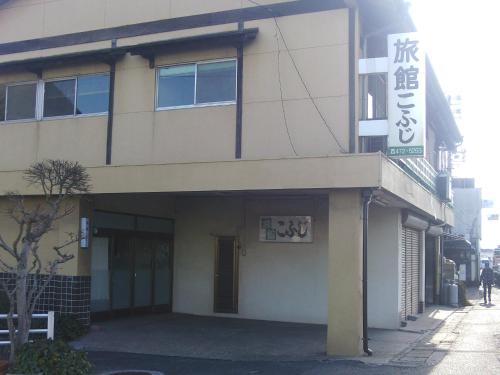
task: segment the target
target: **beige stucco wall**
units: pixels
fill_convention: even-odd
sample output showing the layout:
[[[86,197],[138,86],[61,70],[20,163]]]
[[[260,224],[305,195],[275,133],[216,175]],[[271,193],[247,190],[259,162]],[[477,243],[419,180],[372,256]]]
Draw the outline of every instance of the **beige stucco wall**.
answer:
[[[54,229],[45,235],[40,243],[39,255],[45,268],[49,262],[57,258],[52,247],[59,246],[65,243],[69,240],[69,233],[76,235],[79,233],[79,224],[80,206],[77,198],[67,201],[67,207],[75,208],[71,214],[55,222]],[[13,219],[9,217],[5,210],[12,206],[10,201],[5,198],[0,197],[0,233],[6,242],[12,244],[18,233],[19,226]],[[74,243],[64,249],[62,253],[73,254],[75,258],[60,266],[58,274],[71,276],[78,275],[78,268],[79,258],[84,250],[79,250],[79,243]],[[34,205],[40,203],[39,199],[30,198],[26,198],[26,207],[33,209]],[[5,261],[10,262],[10,256],[6,254],[3,250],[0,250],[0,257]]]
[[[326,196],[322,196],[298,196],[294,197],[274,196],[255,198],[250,197],[226,198],[194,197],[176,198],[176,214],[174,282],[173,309],[177,312],[205,315],[221,315],[213,313],[214,284],[215,240],[216,236],[237,236],[240,244],[239,257],[239,299],[238,314],[228,316],[242,318],[312,323],[327,323],[327,241],[328,209]],[[313,217],[313,242],[300,244],[294,243],[266,243],[258,241],[259,231],[259,219],[260,215],[305,215]]]
[[[348,148],[348,10],[329,11],[276,18],[280,33],[273,19],[245,22],[247,28],[258,27],[260,31],[256,39],[245,48],[243,94],[243,157],[248,159],[281,157],[334,155]],[[161,111],[155,111],[156,70],[149,68],[147,59],[129,55],[117,62],[112,161],[114,165],[233,160],[235,156],[236,132],[236,105],[231,105]],[[11,1],[0,10],[0,43],[16,38],[40,37],[129,23],[240,7],[244,1],[173,1],[163,8],[156,0],[137,7],[128,6],[129,1],[123,1],[119,16],[109,9],[116,7],[116,1],[89,2],[73,22],[60,21],[55,27],[53,16],[63,20],[83,3],[77,0],[28,1]],[[61,158],[81,161],[86,166],[104,165],[105,158],[107,116],[89,116],[84,118],[3,124],[0,128],[0,170],[24,169],[32,162],[46,158]],[[156,56],[156,66],[237,57],[235,48],[222,48],[190,51]],[[236,23],[121,39],[117,40],[120,46],[237,29]],[[43,72],[43,79],[109,71],[104,63],[61,67]],[[33,29],[14,34],[1,31],[10,24],[1,20],[14,14],[27,18],[46,13],[43,24],[27,23]],[[74,52],[77,46],[0,56],[1,61]],[[0,83],[36,80],[35,74],[0,73]],[[110,42],[93,44],[95,49],[110,47]],[[26,146],[13,149],[9,146],[22,140]],[[114,17],[110,24],[105,21],[109,13]],[[90,45],[81,45],[86,50]]]
[[[395,203],[403,207],[416,210],[421,214],[453,225],[453,209],[419,185],[397,166],[381,154],[356,154],[328,157],[293,158],[216,162],[162,164],[135,166],[123,166],[91,167],[87,169],[92,178],[92,194],[131,193],[240,191],[325,189],[340,188],[376,188],[394,195],[400,201]],[[18,190],[25,194],[40,194],[33,188],[26,185],[21,171],[0,172],[0,192]]]
[[[340,152],[340,147],[329,131],[329,127],[344,150],[348,149],[348,17],[347,10],[341,10],[278,18],[279,30],[274,20],[262,20],[245,23],[246,27],[258,27],[260,32],[256,42],[248,46],[245,51],[244,89],[243,154],[246,158],[295,156],[292,145],[298,155],[302,156],[335,154]],[[308,94],[308,90],[327,123],[322,120]],[[295,69],[294,62],[300,73]]]
[[[55,159],[78,160],[85,166],[94,166],[101,165],[105,162],[107,116],[93,116],[71,117],[31,122],[0,122],[0,170],[26,169],[32,162],[48,159]],[[104,64],[83,64],[45,70],[41,79],[72,77],[80,75],[107,72],[110,68]],[[36,81],[37,77],[31,73],[14,73],[4,74],[0,73],[0,85],[3,83]]]
[[[136,0],[12,0],[0,7],[0,43],[86,31],[138,23],[193,15],[256,6],[247,0],[142,0],[139,7]],[[291,0],[259,0],[258,3],[263,5],[273,3],[287,2]],[[22,29],[17,28],[19,24],[25,25]]]

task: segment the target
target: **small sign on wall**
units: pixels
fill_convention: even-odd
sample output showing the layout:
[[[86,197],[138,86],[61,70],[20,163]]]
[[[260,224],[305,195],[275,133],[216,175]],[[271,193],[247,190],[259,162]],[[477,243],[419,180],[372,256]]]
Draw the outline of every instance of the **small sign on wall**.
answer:
[[[80,247],[83,249],[87,249],[89,246],[89,219],[85,217],[81,217],[83,218],[80,218]]]
[[[262,216],[260,219],[260,223],[259,240],[263,242],[282,242],[305,243],[310,243],[313,241],[312,230],[312,216]]]

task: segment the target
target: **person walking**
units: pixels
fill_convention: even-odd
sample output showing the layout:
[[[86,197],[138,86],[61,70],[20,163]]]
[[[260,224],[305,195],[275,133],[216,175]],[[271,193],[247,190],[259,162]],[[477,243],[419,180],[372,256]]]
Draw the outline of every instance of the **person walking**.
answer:
[[[494,281],[494,275],[493,270],[490,266],[489,262],[485,262],[485,268],[482,270],[480,278],[480,284],[482,281],[483,285],[483,292],[484,302],[486,305],[487,301],[487,293],[488,295],[488,302],[491,303],[491,291],[492,285]]]

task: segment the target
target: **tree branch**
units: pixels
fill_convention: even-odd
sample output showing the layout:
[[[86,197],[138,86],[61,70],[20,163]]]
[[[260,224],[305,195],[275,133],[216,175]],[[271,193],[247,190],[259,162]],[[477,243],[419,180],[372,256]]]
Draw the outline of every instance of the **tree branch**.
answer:
[[[13,257],[14,259],[19,260],[19,255],[15,249],[8,245],[5,241],[1,235],[0,236],[0,247]]]

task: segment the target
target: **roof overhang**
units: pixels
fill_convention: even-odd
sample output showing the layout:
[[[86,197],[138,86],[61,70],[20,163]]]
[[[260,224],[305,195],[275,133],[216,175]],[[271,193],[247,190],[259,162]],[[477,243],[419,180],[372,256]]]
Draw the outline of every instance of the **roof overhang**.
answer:
[[[154,57],[159,54],[165,54],[182,51],[203,48],[211,48],[231,46],[234,47],[239,47],[255,39],[259,31],[258,27],[243,30],[214,33],[187,37],[147,43],[131,47],[127,47],[127,51],[134,55],[139,55],[150,60],[151,65],[153,65]]]
[[[372,154],[351,154],[322,157],[309,157],[257,160],[237,160],[206,162],[88,167],[92,182],[92,194],[167,193],[192,193],[280,191],[293,191],[347,189],[369,189],[384,192],[394,197],[399,206],[389,205],[393,207],[406,208],[423,216],[433,222],[440,222],[453,225],[453,213],[450,207],[417,183],[394,163],[381,153]],[[36,195],[40,194],[32,187],[26,186],[22,171],[0,172],[0,192],[16,190],[25,195]]]
[[[451,110],[450,105],[439,83],[439,81],[431,64],[428,58],[427,63],[427,103],[428,109],[427,111],[432,120],[437,126],[441,140],[445,142],[448,147],[448,149],[455,150],[457,145],[462,144],[463,138]]]
[[[80,52],[42,57],[20,60],[18,60],[0,63],[0,72],[21,71],[27,71],[39,74],[43,69],[52,68],[69,64],[76,64],[94,62],[100,62],[108,64],[122,57],[126,54],[126,50],[115,48],[110,48],[106,49],[102,49]]]
[[[195,36],[171,39],[156,42],[140,44],[132,46],[127,46],[87,51],[43,57],[5,62],[0,64],[0,72],[19,71],[27,71],[40,74],[43,69],[52,68],[69,64],[75,64],[93,62],[111,63],[129,53],[133,55],[140,55],[151,60],[155,55],[199,48],[230,46],[238,47],[256,38],[259,28],[246,29],[224,32],[204,34]]]

